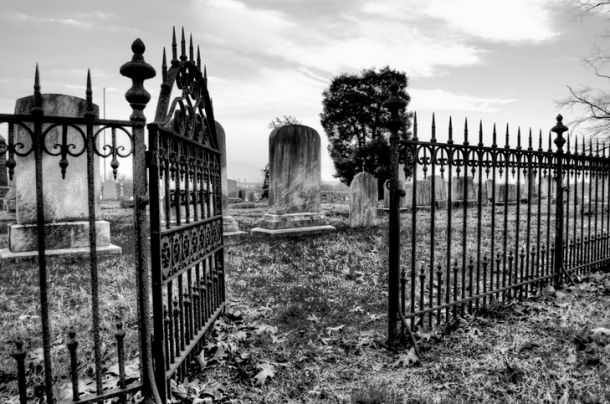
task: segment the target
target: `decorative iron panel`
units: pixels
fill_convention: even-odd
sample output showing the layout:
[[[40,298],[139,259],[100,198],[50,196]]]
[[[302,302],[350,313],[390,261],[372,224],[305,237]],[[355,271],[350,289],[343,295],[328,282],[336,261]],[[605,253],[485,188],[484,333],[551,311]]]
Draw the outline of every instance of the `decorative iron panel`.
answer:
[[[195,61],[191,36],[188,57],[183,30],[180,57],[178,53],[175,32],[172,45],[172,59],[168,70],[164,52],[162,72],[163,81],[155,121],[148,125],[150,150],[148,159],[150,184],[151,236],[153,291],[155,362],[156,379],[163,403],[168,401],[170,378],[181,379],[186,377],[189,363],[203,346],[204,336],[224,308],[225,301],[223,240],[221,202],[221,159],[211,101],[208,91],[205,67],[202,73],[199,49]],[[172,99],[171,94],[175,86],[179,94]]]

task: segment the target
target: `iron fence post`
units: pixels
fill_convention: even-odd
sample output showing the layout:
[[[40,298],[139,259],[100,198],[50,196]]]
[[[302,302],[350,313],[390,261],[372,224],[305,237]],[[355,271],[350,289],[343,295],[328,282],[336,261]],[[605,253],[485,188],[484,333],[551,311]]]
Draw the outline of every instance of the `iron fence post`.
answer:
[[[556,203],[555,226],[555,256],[554,263],[555,283],[556,288],[560,285],[564,259],[563,246],[563,221],[564,217],[563,204],[563,160],[564,154],[563,147],[567,140],[563,138],[563,133],[569,129],[562,123],[563,118],[561,114],[556,117],[557,123],[551,130],[557,135],[554,142],[557,147],[556,154],[557,163],[556,167],[557,171],[556,186]]]
[[[402,122],[398,112],[406,106],[406,102],[398,96],[399,87],[398,83],[394,81],[390,86],[391,95],[387,100],[383,102],[383,107],[387,109],[391,115],[387,123],[391,133],[390,138],[391,160],[390,178],[388,186],[389,188],[389,267],[388,290],[388,338],[387,343],[389,346],[397,344],[399,335],[398,328],[398,312],[400,308],[399,296],[400,278],[400,209],[399,205],[401,196],[404,196],[405,192],[399,185],[399,138],[398,131],[402,125]]]
[[[146,207],[149,201],[147,194],[147,175],[145,161],[145,154],[146,146],[144,141],[146,118],[143,111],[150,99],[150,95],[143,86],[144,80],[152,78],[156,75],[155,69],[144,60],[143,54],[145,50],[145,44],[138,38],[133,43],[131,48],[134,54],[131,61],[124,64],[120,69],[120,73],[124,76],[132,79],[132,87],[124,94],[133,111],[129,119],[134,123],[133,130],[133,192],[135,204],[134,208],[136,237],[135,243],[138,286],[138,298],[140,342],[140,357],[142,372],[144,402],[147,404],[152,403],[162,403],[155,383],[152,359],[151,336],[152,331],[150,302],[151,286],[151,277],[148,265],[146,222]]]

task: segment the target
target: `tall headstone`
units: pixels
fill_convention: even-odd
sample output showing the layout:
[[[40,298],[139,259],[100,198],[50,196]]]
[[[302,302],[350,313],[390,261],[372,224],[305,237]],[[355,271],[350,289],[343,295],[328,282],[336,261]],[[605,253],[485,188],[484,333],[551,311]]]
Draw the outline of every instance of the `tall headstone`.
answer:
[[[376,224],[377,210],[377,181],[375,177],[369,173],[363,172],[355,176],[350,186],[350,227],[368,227]]]
[[[321,170],[321,144],[319,134],[312,128],[301,125],[286,125],[275,129],[271,132],[269,140],[269,189],[268,212],[258,222],[258,226],[252,230],[252,235],[279,235],[317,232],[334,230],[320,210]]]
[[[228,179],[227,182],[228,197],[229,199],[238,197],[237,192],[237,181]]]
[[[459,204],[465,203],[469,206],[476,206],[477,202],[477,191],[472,176],[457,176],[452,178],[452,203]]]
[[[116,183],[114,180],[111,179],[109,180],[104,181],[103,185],[102,198],[104,200],[118,200],[117,196]]]
[[[95,217],[100,218],[101,209],[98,202],[101,191],[98,157],[94,160],[93,198],[89,198],[87,174],[87,159],[85,153],[77,157],[67,156],[68,165],[63,179],[58,157],[44,153],[42,158],[44,214],[47,254],[54,254],[53,249],[68,253],[89,252],[89,202],[95,203]],[[2,259],[9,258],[16,253],[27,253],[33,256],[37,254],[37,210],[35,164],[34,152],[24,157],[17,156],[15,174],[16,208],[16,224],[9,225],[9,248],[0,252]],[[86,110],[86,100],[76,97],[57,94],[42,94],[42,103],[45,116],[82,117]],[[110,227],[107,221],[95,220],[98,251],[104,253],[121,254],[121,248],[110,244]],[[15,114],[29,115],[34,103],[34,97],[30,96],[16,100]],[[81,134],[76,129],[67,127],[67,143],[76,145],[76,151],[85,147]],[[61,127],[55,127],[45,136],[46,144],[61,144],[62,134]],[[31,138],[24,129],[17,127],[15,133],[15,142],[31,147]],[[94,106],[97,116],[100,108]]]
[[[229,193],[229,181],[227,175],[226,143],[226,133],[220,123],[215,122],[219,148],[221,152],[221,178],[222,200],[223,230],[223,235],[227,240],[246,235],[247,233],[239,230],[239,225],[233,217],[229,215],[229,207],[228,200],[230,196]]]

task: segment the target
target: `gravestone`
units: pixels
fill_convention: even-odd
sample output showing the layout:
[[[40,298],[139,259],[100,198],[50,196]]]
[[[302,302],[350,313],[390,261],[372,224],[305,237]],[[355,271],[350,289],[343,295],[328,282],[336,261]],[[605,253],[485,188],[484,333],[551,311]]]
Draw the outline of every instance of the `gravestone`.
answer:
[[[228,198],[236,198],[238,197],[237,192],[237,181],[235,180],[228,179],[227,182]]]
[[[515,204],[517,201],[517,184],[507,184],[503,182],[501,183],[496,182],[495,191],[495,204]],[[487,196],[490,202],[493,196],[493,185],[491,180],[488,180],[486,184],[487,190]]]
[[[476,206],[478,201],[477,198],[477,191],[476,187],[474,183],[474,177],[470,176],[457,176],[452,178],[451,190],[452,194],[452,204],[461,204],[465,203],[469,206]]]
[[[104,181],[102,198],[104,200],[117,200],[116,182],[112,179]]]
[[[320,210],[321,170],[321,147],[319,134],[312,128],[302,125],[286,125],[272,130],[269,139],[269,191],[268,210],[264,217],[258,221],[258,226],[252,230],[252,235],[281,235],[320,232],[334,230],[333,226],[328,225],[327,219]]]
[[[89,203],[86,152],[77,157],[67,156],[68,165],[63,179],[59,164],[59,158],[43,153],[42,165],[45,233],[47,249],[46,253],[50,255],[85,253],[89,253]],[[17,156],[14,180],[16,197],[16,224],[9,225],[9,248],[1,251],[0,256],[3,261],[16,257],[37,256],[37,208],[34,152],[24,157]],[[82,117],[86,110],[86,100],[76,97],[57,94],[42,94],[42,103],[45,116],[59,116]],[[95,220],[98,254],[121,254],[121,248],[110,244],[110,227],[107,221]],[[94,195],[91,199],[95,206],[96,217],[100,217],[101,209],[98,202],[101,192],[101,185],[99,181],[99,160],[95,155],[93,189]],[[34,96],[17,99],[15,110],[16,115],[29,115],[34,103]],[[81,135],[75,128],[67,127],[67,143],[76,145],[77,150],[85,147]],[[61,144],[62,131],[60,126],[51,130],[46,137],[46,144]],[[28,132],[16,126],[15,143],[21,142],[30,148],[31,142]],[[97,117],[99,108],[94,106]],[[81,131],[87,131],[82,126]]]
[[[119,196],[118,194],[119,199],[123,199],[124,197],[124,185],[125,184],[121,183],[119,185]]]
[[[227,175],[226,140],[226,134],[221,124],[215,121],[219,148],[221,153],[221,178],[222,200],[223,232],[224,239],[234,241],[238,238],[242,237],[248,233],[239,230],[239,225],[233,217],[229,215],[229,206],[228,204],[230,195],[229,192],[229,181]]]
[[[430,207],[432,203],[432,176],[428,176],[423,180],[416,180],[416,201],[415,206],[424,207]],[[440,208],[447,208],[447,189],[445,181],[439,174],[434,177],[434,198],[435,207]],[[406,183],[406,194],[405,198],[406,202],[406,207],[411,207],[413,200],[412,192],[413,186],[413,181],[411,180]]]
[[[376,224],[377,208],[377,179],[368,173],[362,172],[355,176],[350,186],[350,227],[368,227]]]

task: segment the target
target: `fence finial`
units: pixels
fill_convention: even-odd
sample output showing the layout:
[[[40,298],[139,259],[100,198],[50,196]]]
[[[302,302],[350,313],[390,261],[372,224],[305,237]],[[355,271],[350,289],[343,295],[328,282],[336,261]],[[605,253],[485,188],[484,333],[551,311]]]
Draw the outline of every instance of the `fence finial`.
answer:
[[[578,155],[578,138],[579,137],[575,136],[575,147],[574,145],[575,149],[574,154],[577,155]]]
[[[551,135],[551,131],[549,131],[548,136],[548,151],[551,152],[552,152],[552,144]]]
[[[173,28],[172,47],[172,62],[171,60],[172,66],[174,66],[178,65],[177,47],[177,43],[175,29],[175,25]]]
[[[531,126],[529,129],[528,150],[533,150],[532,132]]]
[[[599,139],[596,139],[596,157],[599,157],[599,150],[600,152],[599,145]]]
[[[505,142],[506,140],[505,148],[510,148],[509,141],[509,124],[507,123],[506,127]]]
[[[89,68],[87,73],[86,96],[86,110],[83,116],[87,119],[93,119],[95,118],[95,114],[93,106],[92,97],[92,89],[90,69]]]
[[[518,127],[518,135],[517,144],[517,148],[519,151],[522,147],[521,146],[521,136],[520,127]]]
[[[449,144],[453,144],[453,133],[452,122],[452,118],[450,115],[449,119],[448,136],[448,142]],[[435,118],[433,113],[433,133],[435,133]]]
[[[435,120],[435,116],[434,112],[432,117],[431,136],[431,142],[436,142],[436,129]],[[450,119],[451,121],[451,118]],[[450,130],[451,132],[451,129]]]
[[[495,122],[493,126],[492,143],[492,147],[495,148],[497,147],[497,136],[496,129],[496,125]]]
[[[589,141],[589,156],[593,157],[593,148],[592,139],[590,136]]]
[[[480,120],[479,129],[479,141],[478,145],[479,147],[483,147],[483,133],[482,124],[482,120]]]
[[[556,137],[554,141],[554,142],[558,149],[558,152],[562,153],[563,151],[563,147],[566,142],[566,141],[563,137],[563,133],[567,131],[568,129],[562,122],[563,118],[561,114],[559,114],[556,119],[557,120],[557,124],[550,130],[558,135]]]
[[[34,105],[30,111],[32,115],[43,115],[42,100],[40,81],[38,64],[36,64],[35,74],[34,93]]]
[[[570,137],[571,137],[569,133],[567,136],[567,146],[566,148],[567,154],[570,154],[570,150],[571,146],[570,143]]]
[[[194,50],[193,43],[192,32],[190,35],[189,53],[189,60],[194,62]]]
[[[464,145],[469,145],[468,138],[468,125],[467,118],[465,118],[464,131]]]
[[[201,72],[201,63],[200,48],[198,44],[197,51],[197,66],[199,71]]]
[[[180,59],[181,61],[185,61],[187,60],[186,51],[186,43],[185,36],[184,27],[182,27],[181,50],[181,52]]]
[[[167,78],[167,71],[166,54],[166,50],[164,46],[163,50],[162,63],[162,84],[166,82]]]
[[[145,80],[155,77],[156,73],[154,68],[149,64],[145,62],[143,55],[145,51],[145,44],[138,38],[132,43],[132,50],[134,54],[131,61],[126,63],[121,66],[120,71],[121,75],[132,79],[132,86],[125,94],[125,98],[130,104],[133,110],[130,119],[145,122],[146,119],[143,113],[143,110],[150,99],[150,93],[145,89],[143,84]]]

